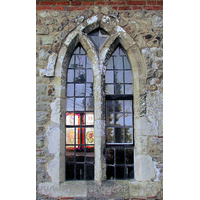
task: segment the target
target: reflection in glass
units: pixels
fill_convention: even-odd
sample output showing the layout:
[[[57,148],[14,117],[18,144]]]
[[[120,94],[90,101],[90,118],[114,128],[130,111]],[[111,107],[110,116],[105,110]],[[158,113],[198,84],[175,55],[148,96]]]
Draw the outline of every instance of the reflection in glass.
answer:
[[[115,71],[115,83],[123,83],[123,71],[119,70]]]
[[[116,100],[115,103],[115,112],[123,112],[123,100]]]
[[[85,96],[85,84],[75,84],[75,96]]]
[[[133,141],[133,129],[131,128],[127,128],[126,126],[125,131],[125,142],[128,143],[132,143]]]
[[[94,109],[94,102],[93,98],[86,98],[86,111],[93,111]]]
[[[107,113],[107,125],[114,125],[114,113]]]
[[[125,85],[125,94],[133,94],[132,87],[132,85],[128,84],[130,85],[126,84]]]
[[[93,96],[93,83],[89,84],[86,84],[86,96]]]
[[[89,82],[93,82],[93,71],[89,69],[86,71],[86,77],[87,77],[86,81]]]
[[[74,69],[68,69],[68,73],[67,80],[69,82],[74,82]]]
[[[128,114],[130,113],[126,113],[125,116],[125,126],[132,126],[132,113]]]
[[[106,103],[106,108],[107,112],[113,112],[114,110],[114,105],[115,101],[111,100],[108,100]]]
[[[106,94],[114,94],[114,85],[112,84],[106,84],[105,89]]]
[[[74,96],[74,84],[67,84],[67,96]]]
[[[123,113],[119,113],[121,114],[115,114],[115,124],[119,126],[123,126],[124,124],[124,118]]]
[[[122,128],[115,128],[115,142],[118,143],[123,143],[123,141],[124,129]]]
[[[109,127],[108,129],[107,127],[107,143],[114,143],[114,128]]]
[[[124,100],[125,108],[125,112],[132,112],[132,100],[126,100],[125,102]]]
[[[67,98],[66,105],[67,103],[66,110],[69,111],[73,111],[74,109],[74,98]]]
[[[105,83],[114,83],[114,71],[107,71],[106,74],[105,79]]]
[[[130,69],[129,71],[125,71],[125,83],[132,83],[133,82],[132,79],[132,75]]]
[[[75,111],[84,111],[84,110],[85,104],[84,106],[85,102],[85,98],[75,98]]]
[[[124,87],[123,86],[125,85],[117,83],[115,85],[115,94],[124,94]]]

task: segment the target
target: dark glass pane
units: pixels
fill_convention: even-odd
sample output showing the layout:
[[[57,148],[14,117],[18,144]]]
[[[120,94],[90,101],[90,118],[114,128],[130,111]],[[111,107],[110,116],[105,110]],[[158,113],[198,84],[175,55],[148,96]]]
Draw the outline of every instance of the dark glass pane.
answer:
[[[115,94],[124,94],[124,85],[122,84],[117,83],[115,86]]]
[[[118,56],[116,57],[114,57],[114,65],[115,69],[123,69],[123,62],[122,57]]]
[[[134,178],[134,170],[133,172],[134,168],[129,166],[126,168],[126,178],[130,178],[128,179],[133,178]]]
[[[114,71],[110,70],[112,71],[107,71],[106,74],[105,79],[105,83],[114,83]]]
[[[67,84],[67,96],[74,96],[74,84]]]
[[[114,102],[116,101],[109,100],[107,101],[106,102],[106,108],[107,112],[113,112],[114,110]]]
[[[132,75],[131,70],[127,70],[129,71],[125,71],[125,83],[132,83],[133,82],[132,79]]]
[[[73,180],[74,178],[74,164],[66,164],[66,180]]]
[[[114,149],[106,149],[106,164],[114,164]]]
[[[98,36],[99,34],[99,30],[95,30],[88,35],[92,36]]]
[[[110,166],[107,166],[106,174],[107,178],[108,179],[113,180],[114,178],[114,167]]]
[[[109,127],[108,129],[107,127],[107,143],[114,143],[114,128]]]
[[[122,128],[115,128],[115,142],[118,143],[123,143],[124,141],[123,142],[124,129]]]
[[[119,70],[116,70],[115,73],[115,83],[123,83],[123,71]]]
[[[76,148],[76,162],[84,162],[84,147],[82,146],[78,146],[78,148]]]
[[[75,82],[78,83],[85,83],[86,79],[85,78],[85,70],[81,69],[76,69],[75,72]]]
[[[126,149],[126,164],[133,164],[133,149]]]
[[[69,111],[74,111],[74,98],[67,98],[66,102],[67,106],[66,104],[66,110]]]
[[[94,109],[94,102],[93,98],[86,98],[86,111],[93,111]]]
[[[74,55],[73,55],[70,61],[69,67],[67,68],[74,68]]]
[[[129,62],[127,57],[124,57],[124,69],[131,69]]]
[[[123,112],[123,100],[116,100],[115,103],[115,112]]]
[[[93,73],[92,69],[87,69],[86,74],[87,75],[86,80],[88,82],[93,82]]]
[[[110,57],[107,67],[107,69],[113,69],[113,57]]]
[[[83,180],[84,178],[84,164],[76,164],[76,179],[79,180]]]
[[[86,148],[86,162],[94,162],[94,146],[88,146],[88,148]]]
[[[67,146],[66,151],[66,162],[74,162],[74,146]]]
[[[87,164],[86,167],[86,179],[89,180],[94,180],[94,165],[90,164]]]
[[[75,96],[85,96],[85,84],[75,84]]]
[[[125,94],[133,94],[132,87],[132,85],[125,84]]]
[[[85,55],[77,55],[75,58],[75,63],[78,68],[85,68]]]
[[[75,98],[75,111],[84,111],[85,105],[85,98]]]
[[[116,169],[116,178],[119,179],[124,179],[124,166],[117,166]]]
[[[107,113],[107,118],[106,116],[107,120],[107,125],[114,125],[114,113]]]
[[[92,68],[91,65],[91,63],[88,57],[85,58],[87,58],[86,61],[86,67],[88,68]]]
[[[119,126],[123,126],[124,124],[124,118],[123,113],[118,113],[120,114],[115,114],[115,124]]]
[[[74,69],[68,69],[67,76],[68,74],[67,78],[67,82],[74,82]]]
[[[114,85],[112,84],[106,84],[105,89],[106,94],[114,94]]]
[[[116,164],[125,164],[124,161],[124,149],[123,148],[119,148],[117,149],[116,150]]]
[[[125,113],[125,126],[132,126],[132,114],[131,113],[129,114],[130,113]]]
[[[125,112],[132,112],[132,101],[130,100],[126,100],[124,101],[125,107]]]

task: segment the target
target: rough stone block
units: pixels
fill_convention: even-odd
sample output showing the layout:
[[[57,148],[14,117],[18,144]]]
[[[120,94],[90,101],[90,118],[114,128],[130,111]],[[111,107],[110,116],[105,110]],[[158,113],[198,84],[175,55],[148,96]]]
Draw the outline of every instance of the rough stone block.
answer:
[[[45,45],[52,45],[54,42],[54,37],[52,36],[44,36],[42,39],[42,44]]]

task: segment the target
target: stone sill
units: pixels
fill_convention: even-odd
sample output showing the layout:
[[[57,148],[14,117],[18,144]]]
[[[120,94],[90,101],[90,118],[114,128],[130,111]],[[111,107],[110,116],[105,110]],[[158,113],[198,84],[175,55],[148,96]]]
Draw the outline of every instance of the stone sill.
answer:
[[[136,179],[131,179],[129,180],[108,180],[103,182],[89,181],[67,181],[63,183],[58,183],[48,182],[40,183],[38,187],[38,193],[42,195],[46,195],[54,198],[63,197],[118,197],[122,197],[145,196],[155,196],[162,186],[160,181],[154,182],[141,182],[134,180]]]

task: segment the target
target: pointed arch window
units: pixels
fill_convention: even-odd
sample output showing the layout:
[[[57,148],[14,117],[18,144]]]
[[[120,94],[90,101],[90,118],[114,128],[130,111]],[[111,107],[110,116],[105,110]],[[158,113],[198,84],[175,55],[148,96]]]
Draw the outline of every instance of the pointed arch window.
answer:
[[[93,72],[91,66],[90,61],[85,51],[81,45],[78,45],[73,54],[71,58],[70,63],[67,70],[67,81],[66,104],[66,180],[94,180],[94,115],[94,108],[93,85]]]
[[[106,167],[106,171],[107,179],[125,179],[134,178],[134,165],[133,132],[133,83],[131,69],[129,61],[127,56],[122,47],[118,46],[110,58],[106,70],[105,82],[106,102]]]

